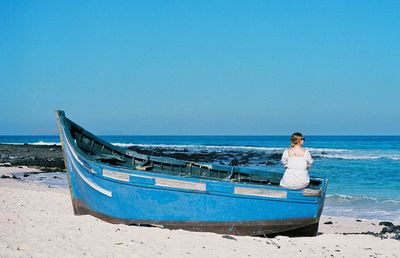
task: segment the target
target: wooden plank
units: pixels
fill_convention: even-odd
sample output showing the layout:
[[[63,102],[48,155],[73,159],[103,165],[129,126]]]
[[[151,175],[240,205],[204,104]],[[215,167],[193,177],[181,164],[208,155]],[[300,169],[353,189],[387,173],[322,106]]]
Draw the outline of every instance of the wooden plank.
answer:
[[[204,183],[190,182],[186,181],[174,180],[162,178],[156,178],[156,185],[158,186],[162,186],[174,188],[184,189],[189,190],[206,191],[206,184]]]
[[[246,195],[255,196],[267,197],[278,198],[287,198],[287,191],[275,190],[259,189],[255,188],[243,187],[235,187],[234,192],[236,194]]]

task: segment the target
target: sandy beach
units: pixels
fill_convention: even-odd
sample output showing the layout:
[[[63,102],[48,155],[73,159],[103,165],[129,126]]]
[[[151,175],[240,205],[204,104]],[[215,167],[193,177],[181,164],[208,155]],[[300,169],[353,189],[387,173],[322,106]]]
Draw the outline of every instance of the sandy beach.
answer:
[[[6,178],[17,172],[34,172],[39,170],[25,167],[0,167],[0,197],[1,201],[0,220],[0,257],[163,257],[400,257],[400,241],[388,238],[388,234],[378,235],[384,226],[377,221],[349,219],[330,217],[322,217],[318,236],[293,238],[282,236],[271,238],[229,236],[210,233],[199,233],[177,230],[109,224],[91,216],[74,216],[68,189],[64,188],[52,188],[46,185]]]

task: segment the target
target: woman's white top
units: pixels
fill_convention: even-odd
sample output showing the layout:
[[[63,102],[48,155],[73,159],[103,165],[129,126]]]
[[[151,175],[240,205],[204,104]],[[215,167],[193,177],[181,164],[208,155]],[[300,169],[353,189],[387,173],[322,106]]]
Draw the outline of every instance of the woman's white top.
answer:
[[[299,156],[289,155],[288,148],[283,153],[281,161],[285,165],[286,170],[280,182],[280,186],[290,189],[302,189],[308,186],[310,179],[308,173],[308,169],[313,162],[313,160],[309,151],[305,149],[304,156]]]

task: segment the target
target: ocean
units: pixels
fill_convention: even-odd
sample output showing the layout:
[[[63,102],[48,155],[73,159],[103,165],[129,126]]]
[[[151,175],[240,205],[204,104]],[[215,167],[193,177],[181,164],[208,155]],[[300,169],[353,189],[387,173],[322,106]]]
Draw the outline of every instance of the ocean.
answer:
[[[364,219],[373,219],[400,222],[400,136],[306,136],[305,147],[309,149],[314,159],[314,163],[309,172],[311,176],[326,177],[329,181],[327,195],[323,215]],[[280,153],[289,145],[289,136],[127,136],[101,136],[104,140],[123,147],[133,145],[145,147],[160,147],[169,148],[173,151],[184,150],[194,152],[215,152],[233,151],[243,153],[249,152]],[[59,136],[0,136],[0,143],[28,144],[59,144]],[[250,166],[261,167],[271,171],[285,172],[281,164],[266,164],[261,160],[251,160]]]

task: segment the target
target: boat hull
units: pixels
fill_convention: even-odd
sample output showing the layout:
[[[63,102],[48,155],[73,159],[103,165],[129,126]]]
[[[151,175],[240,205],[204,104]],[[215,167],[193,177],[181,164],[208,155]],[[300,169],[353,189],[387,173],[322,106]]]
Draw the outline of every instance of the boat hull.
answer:
[[[290,219],[282,220],[241,221],[233,222],[182,221],[168,221],[150,220],[122,219],[113,217],[94,211],[86,204],[79,200],[74,200],[73,203],[76,211],[75,215],[84,215],[88,214],[110,223],[150,227],[164,228],[174,230],[179,229],[197,232],[211,232],[221,234],[226,234],[248,236],[272,236],[278,234],[292,236],[314,236],[317,234],[318,230],[319,219],[313,218]]]

